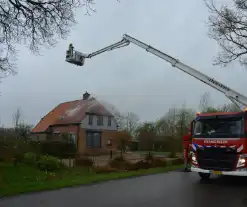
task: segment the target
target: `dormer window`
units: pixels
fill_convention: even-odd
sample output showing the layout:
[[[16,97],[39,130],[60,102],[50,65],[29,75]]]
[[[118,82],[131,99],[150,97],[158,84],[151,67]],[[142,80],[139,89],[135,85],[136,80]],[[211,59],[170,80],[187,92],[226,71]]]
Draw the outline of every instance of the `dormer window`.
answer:
[[[103,125],[103,116],[99,115],[98,117],[97,115],[97,125],[99,126]]]
[[[111,122],[112,118],[111,116],[108,116],[108,126],[111,126]]]
[[[93,115],[90,114],[89,116],[88,123],[89,125],[93,125]]]

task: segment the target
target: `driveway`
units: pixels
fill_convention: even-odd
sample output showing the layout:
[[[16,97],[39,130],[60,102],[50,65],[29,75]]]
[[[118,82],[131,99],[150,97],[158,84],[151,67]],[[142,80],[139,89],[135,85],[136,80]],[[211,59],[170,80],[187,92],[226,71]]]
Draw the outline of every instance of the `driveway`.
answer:
[[[55,191],[24,195],[0,200],[0,207],[25,207],[29,206],[36,207],[77,207],[81,206],[90,207],[193,207],[217,207],[221,206],[228,207],[247,207],[247,182],[246,178],[230,178],[232,177],[214,178],[208,182],[201,182],[197,174],[191,173],[171,172],[169,173],[161,174],[123,180],[113,181],[105,183],[82,187],[63,189]]]

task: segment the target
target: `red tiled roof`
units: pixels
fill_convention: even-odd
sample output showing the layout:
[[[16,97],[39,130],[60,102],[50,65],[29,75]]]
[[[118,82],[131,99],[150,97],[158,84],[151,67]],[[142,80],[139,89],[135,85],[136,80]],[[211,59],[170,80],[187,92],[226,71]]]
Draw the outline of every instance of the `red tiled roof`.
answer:
[[[106,108],[95,99],[91,98],[87,100],[77,100],[69,102],[61,103],[50,112],[33,128],[32,132],[35,133],[39,132],[43,132],[47,130],[49,126],[53,125],[62,124],[80,123],[84,118],[87,112],[88,113],[92,113],[100,115],[113,115],[109,112],[108,112]]]
[[[43,132],[47,130],[49,126],[53,124],[60,118],[61,114],[69,108],[75,103],[79,101],[77,100],[75,101],[73,101],[62,103],[57,106],[45,116],[40,120],[40,121],[32,130],[33,133],[38,132]]]
[[[105,108],[102,104],[100,104],[97,100],[92,98],[93,99],[85,100],[80,100],[77,102],[72,105],[74,106],[72,106],[63,113],[61,115],[61,119],[57,120],[54,124],[61,124],[78,123],[82,121],[87,113],[92,113],[100,115],[111,115]]]

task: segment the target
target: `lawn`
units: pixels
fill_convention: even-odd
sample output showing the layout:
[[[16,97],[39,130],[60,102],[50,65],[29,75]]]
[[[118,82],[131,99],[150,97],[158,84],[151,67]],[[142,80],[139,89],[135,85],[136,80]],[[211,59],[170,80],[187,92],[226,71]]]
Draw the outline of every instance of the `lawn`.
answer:
[[[162,168],[152,168],[144,170],[125,172],[103,173],[98,174],[94,172],[84,168],[74,168],[62,170],[56,173],[48,173],[44,172],[32,167],[24,165],[13,166],[13,164],[0,163],[0,197],[3,196],[13,195],[28,192],[57,189],[60,188],[88,184],[110,180],[125,178],[136,176],[152,174],[161,173],[178,169],[183,167],[179,165],[170,166]]]

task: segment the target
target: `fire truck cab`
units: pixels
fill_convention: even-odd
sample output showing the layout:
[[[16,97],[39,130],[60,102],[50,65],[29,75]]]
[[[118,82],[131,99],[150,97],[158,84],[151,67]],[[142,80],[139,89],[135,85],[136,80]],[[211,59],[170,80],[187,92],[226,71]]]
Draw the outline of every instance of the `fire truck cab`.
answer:
[[[201,178],[209,178],[211,174],[220,175],[247,176],[247,167],[246,163],[247,151],[247,126],[246,122],[247,116],[247,111],[245,110],[240,112],[230,112],[198,113],[196,117],[192,122],[192,145],[191,160],[192,164],[191,169],[192,172],[198,172]]]

